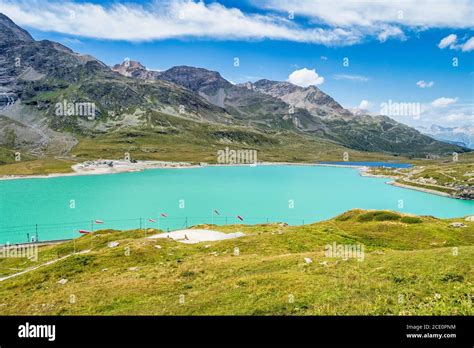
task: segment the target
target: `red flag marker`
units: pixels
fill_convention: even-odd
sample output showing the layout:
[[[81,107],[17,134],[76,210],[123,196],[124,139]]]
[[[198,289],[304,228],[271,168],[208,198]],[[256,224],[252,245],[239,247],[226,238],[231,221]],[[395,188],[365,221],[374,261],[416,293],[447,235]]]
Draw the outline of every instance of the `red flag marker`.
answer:
[[[149,222],[156,223],[156,220],[154,219],[150,219],[152,218],[148,219]]]
[[[88,234],[91,233],[85,230],[79,230],[79,233],[84,234]]]
[[[163,217],[165,217],[165,218],[169,216],[165,213],[164,213],[159,214]]]
[[[105,222],[101,220],[95,220],[95,223],[98,224],[102,224]]]
[[[237,215],[237,217],[239,220],[244,221],[243,217],[242,217],[239,215]]]

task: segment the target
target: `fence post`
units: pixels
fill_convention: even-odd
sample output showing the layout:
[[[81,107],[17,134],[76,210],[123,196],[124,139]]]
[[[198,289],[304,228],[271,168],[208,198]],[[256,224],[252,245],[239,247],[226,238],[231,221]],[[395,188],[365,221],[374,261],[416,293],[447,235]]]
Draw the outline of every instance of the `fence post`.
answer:
[[[142,229],[142,218],[140,217],[139,222],[140,220],[139,226],[140,224],[140,229]]]
[[[27,242],[30,243],[30,240],[29,233],[27,233]]]
[[[186,229],[188,226],[188,218],[186,215],[185,223]]]
[[[39,241],[38,234],[38,224],[35,225],[35,230],[36,240],[34,241],[38,242]]]

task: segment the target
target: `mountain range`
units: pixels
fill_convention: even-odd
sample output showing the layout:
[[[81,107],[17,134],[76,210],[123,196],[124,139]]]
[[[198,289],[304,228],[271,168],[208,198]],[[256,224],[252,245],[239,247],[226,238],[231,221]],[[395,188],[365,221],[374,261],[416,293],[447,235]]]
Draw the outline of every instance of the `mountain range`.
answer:
[[[304,88],[286,82],[263,80],[236,85],[223,78],[218,72],[189,66],[177,66],[164,71],[151,71],[137,61],[127,61],[110,67],[90,55],[81,55],[59,43],[46,40],[38,41],[4,15],[0,13],[0,146],[12,149],[24,149],[35,155],[67,155],[79,144],[92,141],[98,144],[119,134],[114,140],[135,148],[140,145],[134,138],[140,137],[151,138],[164,134],[179,147],[179,133],[192,128],[196,138],[208,137],[220,137],[219,141],[231,134],[230,141],[248,147],[250,137],[256,143],[270,135],[276,138],[276,147],[280,135],[290,134],[293,139],[308,139],[343,148],[397,155],[424,156],[428,154],[442,154],[469,151],[465,147],[436,140],[386,116],[355,115],[314,85]],[[57,104],[93,104],[93,117],[76,113],[65,115],[57,112]]]
[[[422,133],[430,136],[441,141],[447,142],[455,144],[472,149],[474,149],[474,126],[470,125],[459,126],[453,127],[445,127],[437,125],[431,125],[430,127],[426,127],[420,126],[415,128]]]

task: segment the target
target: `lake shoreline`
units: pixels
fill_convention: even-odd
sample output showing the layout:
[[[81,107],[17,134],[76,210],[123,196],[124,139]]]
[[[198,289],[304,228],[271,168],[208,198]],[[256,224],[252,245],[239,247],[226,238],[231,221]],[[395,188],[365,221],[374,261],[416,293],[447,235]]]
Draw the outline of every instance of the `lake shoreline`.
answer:
[[[369,168],[365,168],[360,171],[360,175],[365,177],[382,178],[392,179],[392,181],[387,181],[386,184],[397,187],[402,188],[409,189],[430,194],[456,199],[462,199],[445,192],[430,189],[417,186],[412,186],[407,184],[403,184],[395,181],[396,177],[388,175],[382,175],[372,174],[368,172]]]
[[[56,173],[45,175],[5,175],[0,177],[0,181],[5,180],[36,179],[42,179],[64,177],[113,174],[140,172],[149,169],[183,169],[213,167],[233,167],[285,165],[292,166],[315,166],[328,167],[351,168],[359,170],[359,175],[365,177],[382,178],[395,179],[395,177],[387,175],[378,175],[369,173],[370,166],[347,164],[314,163],[294,162],[263,162],[256,164],[211,164],[207,163],[195,164],[188,162],[154,161],[138,161],[134,162],[118,160],[97,160],[95,161],[86,161],[72,166],[73,172],[69,173]],[[386,183],[386,184],[402,188],[409,189],[440,196],[458,199],[459,198],[444,192],[399,183],[394,180]]]
[[[359,173],[361,177],[383,178],[392,179],[392,181],[387,181],[386,184],[397,187],[402,188],[409,189],[430,194],[438,195],[439,196],[451,198],[458,199],[462,200],[462,198],[457,197],[445,192],[435,190],[416,186],[412,186],[407,184],[403,184],[395,181],[396,177],[388,175],[383,175],[371,174],[369,171],[371,167],[365,166],[349,165],[327,164],[318,164],[318,165],[334,167],[356,168],[359,169]]]
[[[39,179],[62,177],[82,176],[87,175],[96,175],[113,174],[139,172],[149,169],[187,169],[194,168],[217,167],[248,167],[266,165],[264,166],[275,165],[310,166],[317,166],[321,164],[307,163],[283,162],[263,162],[256,164],[210,164],[206,163],[198,164],[193,164],[189,162],[154,161],[141,161],[133,162],[113,160],[99,160],[95,161],[88,161],[76,164],[72,166],[73,172],[67,173],[61,173],[30,175],[6,175],[0,176],[0,180]],[[111,161],[113,166],[108,165]]]
[[[387,184],[398,187],[403,188],[410,189],[426,193],[429,193],[445,197],[459,199],[461,198],[456,197],[444,192],[429,189],[415,186],[412,186],[396,182],[397,181],[390,181],[392,182],[387,182]]]

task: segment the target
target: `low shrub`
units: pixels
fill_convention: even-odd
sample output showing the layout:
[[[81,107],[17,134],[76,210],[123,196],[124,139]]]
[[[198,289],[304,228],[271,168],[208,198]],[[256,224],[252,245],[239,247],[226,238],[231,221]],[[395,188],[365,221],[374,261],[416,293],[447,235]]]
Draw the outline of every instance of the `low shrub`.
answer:
[[[421,223],[422,221],[421,219],[417,217],[405,216],[401,218],[401,222],[411,224]]]
[[[368,212],[359,216],[358,219],[359,222],[378,221],[393,221],[400,220],[401,216],[398,214],[392,212],[386,211],[376,211],[372,212]]]

